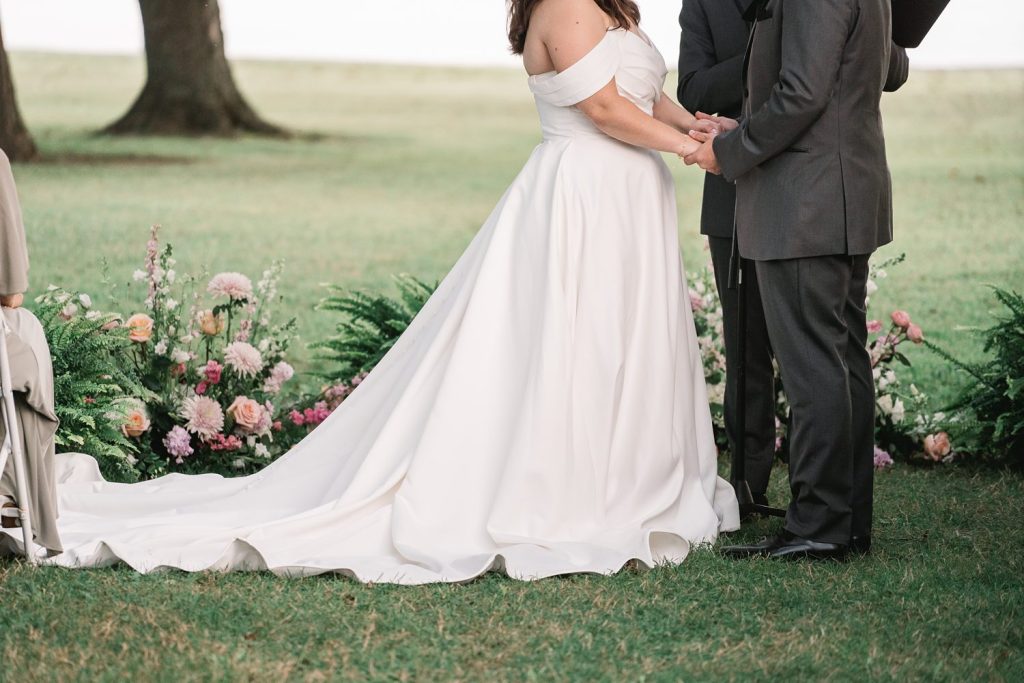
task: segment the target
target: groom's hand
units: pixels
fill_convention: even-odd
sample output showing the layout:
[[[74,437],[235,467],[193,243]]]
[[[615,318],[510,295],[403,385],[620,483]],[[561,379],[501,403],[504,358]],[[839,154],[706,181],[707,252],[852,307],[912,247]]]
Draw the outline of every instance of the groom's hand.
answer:
[[[713,142],[716,134],[690,130],[690,137],[702,143],[700,147],[683,157],[684,163],[689,166],[695,164],[707,172],[720,175],[721,171],[713,147]]]

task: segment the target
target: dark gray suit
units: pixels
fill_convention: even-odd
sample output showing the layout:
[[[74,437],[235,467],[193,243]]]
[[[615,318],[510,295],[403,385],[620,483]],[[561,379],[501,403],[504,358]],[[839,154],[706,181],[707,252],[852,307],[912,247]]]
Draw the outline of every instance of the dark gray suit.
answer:
[[[680,16],[681,33],[678,98],[681,104],[691,112],[701,111],[736,118],[740,115],[743,99],[743,61],[751,25],[741,16],[749,0],[684,0]],[[775,450],[775,404],[774,371],[770,346],[755,273],[749,268],[745,291],[747,318],[746,351],[746,479],[754,496],[763,495],[767,489]],[[738,366],[738,292],[728,287],[736,195],[734,184],[715,174],[705,174],[700,231],[707,236],[719,295],[722,304],[727,367],[725,401],[725,423],[731,449],[738,443],[737,421],[738,402],[736,375],[730,370]]]
[[[793,496],[785,527],[796,535],[823,542],[842,543],[870,534],[872,516],[874,387],[867,350],[865,301],[869,254],[892,239],[891,189],[879,106],[883,88],[896,89],[906,80],[908,68],[905,52],[891,47],[891,0],[768,0],[755,6],[756,19],[746,54],[744,114],[739,128],[716,139],[713,146],[725,178],[737,180],[737,242],[742,256],[755,260],[767,325],[792,410],[790,428],[790,481]]]

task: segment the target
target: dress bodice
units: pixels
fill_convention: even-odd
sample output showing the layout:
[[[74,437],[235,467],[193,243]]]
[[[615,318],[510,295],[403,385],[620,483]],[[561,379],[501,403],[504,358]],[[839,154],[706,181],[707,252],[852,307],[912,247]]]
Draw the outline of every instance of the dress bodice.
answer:
[[[529,86],[535,97],[545,140],[555,137],[570,137],[580,134],[603,134],[594,125],[575,105],[593,95],[614,79],[619,93],[650,115],[661,94],[667,74],[667,67],[663,57],[645,35],[621,28],[609,30],[601,41],[586,55],[573,65],[561,72],[554,71],[529,77]]]

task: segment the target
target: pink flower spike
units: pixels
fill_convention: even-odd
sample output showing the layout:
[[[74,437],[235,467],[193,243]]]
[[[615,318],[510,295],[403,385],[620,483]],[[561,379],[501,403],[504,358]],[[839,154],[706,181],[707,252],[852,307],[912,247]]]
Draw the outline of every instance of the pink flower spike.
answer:
[[[904,330],[905,330],[910,326],[911,322],[910,316],[907,312],[900,310],[892,312],[891,318],[894,324]]]

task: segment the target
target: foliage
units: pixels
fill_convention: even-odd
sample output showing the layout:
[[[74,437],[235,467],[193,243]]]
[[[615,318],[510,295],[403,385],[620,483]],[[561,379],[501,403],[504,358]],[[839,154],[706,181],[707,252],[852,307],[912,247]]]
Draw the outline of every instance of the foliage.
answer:
[[[332,294],[321,301],[317,310],[340,312],[347,317],[336,325],[336,333],[324,341],[312,344],[312,348],[325,351],[317,360],[334,365],[331,369],[319,373],[327,379],[336,382],[348,382],[359,375],[370,371],[391,348],[436,289],[437,283],[431,285],[412,276],[403,274],[393,278],[398,290],[398,298],[362,291],[349,291],[337,286],[331,286]]]
[[[983,340],[983,348],[989,358],[977,363],[965,363],[937,345],[929,343],[929,348],[969,376],[971,381],[951,408],[964,418],[956,430],[966,449],[985,460],[1024,469],[1024,297],[1015,291],[993,288],[996,297],[1006,310],[1002,315],[996,315],[996,322],[986,329],[977,331]]]
[[[283,387],[295,373],[285,358],[295,336],[294,321],[279,325],[272,322],[271,307],[280,301],[276,288],[283,268],[280,262],[274,263],[255,286],[241,273],[221,273],[210,279],[202,294],[199,290],[200,276],[176,274],[172,246],[161,246],[156,225],[148,242],[144,268],[137,270],[128,288],[144,287],[144,310],[123,318],[118,314],[82,313],[67,308],[62,316],[75,326],[88,316],[119,322],[119,339],[126,345],[107,357],[121,363],[123,377],[131,377],[135,388],[122,398],[123,411],[106,413],[108,429],[117,428],[130,439],[130,450],[139,454],[131,475],[148,478],[170,472],[233,474],[255,471],[288,449],[292,442],[274,437],[284,427],[278,418]],[[106,464],[112,453],[80,448]]]
[[[122,429],[132,405],[129,398],[150,395],[129,367],[130,343],[127,331],[118,327],[113,318],[91,310],[92,302],[88,296],[52,287],[36,300],[36,313],[44,329],[52,357],[56,415],[61,420],[56,436],[56,446],[59,452],[80,451],[95,455],[105,476],[117,481],[135,481],[139,474],[139,458],[146,456]],[[76,315],[80,309],[85,309],[85,315]]]

